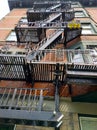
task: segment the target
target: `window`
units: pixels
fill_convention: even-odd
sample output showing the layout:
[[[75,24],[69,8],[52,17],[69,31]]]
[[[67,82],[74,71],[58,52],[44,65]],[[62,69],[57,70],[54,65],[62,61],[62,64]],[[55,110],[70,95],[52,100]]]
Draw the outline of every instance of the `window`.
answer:
[[[75,17],[86,17],[85,13],[82,11],[76,11],[75,13]]]
[[[95,31],[91,23],[83,23],[81,24],[82,28],[82,34],[95,34]]]
[[[97,48],[97,44],[95,45],[86,45],[86,48],[89,49],[93,49]],[[91,44],[93,44],[92,42]]]
[[[22,22],[27,23],[28,22],[26,17],[22,17],[24,18],[21,18],[20,22]]]
[[[74,1],[71,5],[72,8],[82,7],[81,6],[79,2],[75,2],[74,4]]]
[[[17,39],[15,31],[11,31],[11,32],[7,38],[6,41],[17,41]]]
[[[12,54],[12,52],[10,51],[8,51],[7,54]]]
[[[81,47],[77,47],[77,48],[74,49],[76,50],[81,49]]]
[[[38,35],[37,32],[38,34],[37,30],[32,30],[28,29],[27,31],[24,29],[23,29],[20,31],[19,29],[18,34],[20,42],[27,42],[31,41],[35,42],[39,42],[39,37],[36,35]]]
[[[25,55],[27,53],[25,52],[16,52],[16,55]]]
[[[80,124],[81,130],[96,130],[97,128],[97,118],[89,117],[80,117]]]
[[[72,61],[74,63],[84,63],[83,55],[79,53],[75,53]]]

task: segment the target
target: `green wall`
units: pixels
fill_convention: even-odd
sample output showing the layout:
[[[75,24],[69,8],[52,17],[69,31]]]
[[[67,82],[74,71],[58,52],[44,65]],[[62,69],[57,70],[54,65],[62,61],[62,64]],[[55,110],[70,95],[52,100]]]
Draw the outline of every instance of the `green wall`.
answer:
[[[87,93],[87,94],[74,97],[72,97],[72,101],[75,102],[84,102],[93,103],[97,103],[97,91],[95,91],[93,92]]]
[[[14,125],[12,125],[0,124],[0,130],[14,130]]]

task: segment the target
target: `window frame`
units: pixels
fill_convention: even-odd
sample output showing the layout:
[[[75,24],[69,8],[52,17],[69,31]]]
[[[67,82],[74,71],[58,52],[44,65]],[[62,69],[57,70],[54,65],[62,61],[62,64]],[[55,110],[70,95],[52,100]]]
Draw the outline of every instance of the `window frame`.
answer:
[[[81,27],[82,27],[82,33],[81,33],[82,35],[97,35],[97,30],[93,23],[90,22],[81,22]],[[84,33],[84,31],[87,31],[87,33]],[[87,25],[89,25],[88,27]],[[82,26],[85,25],[85,26]],[[89,32],[89,31],[91,31]],[[87,27],[86,26],[87,26]]]
[[[75,18],[83,18],[83,17],[87,17],[87,16],[83,10],[77,10],[77,11],[75,11]],[[79,13],[76,15],[76,13]],[[79,14],[79,15],[78,15]]]
[[[28,22],[27,17],[22,17],[19,22],[27,23]]]
[[[94,120],[95,121],[97,122],[97,116],[95,115],[91,116],[93,115],[81,115],[80,114],[79,119],[80,130],[83,130],[83,125],[81,121],[83,120],[87,121],[91,121],[90,122]],[[91,124],[89,123],[88,123],[89,125]],[[86,127],[86,122],[85,125]],[[94,126],[93,124],[92,126]],[[97,123],[96,122],[96,124],[97,124]],[[88,126],[87,127],[88,129]]]
[[[17,37],[15,31],[16,30],[11,30],[7,37],[6,36],[6,41],[9,42],[17,42]]]

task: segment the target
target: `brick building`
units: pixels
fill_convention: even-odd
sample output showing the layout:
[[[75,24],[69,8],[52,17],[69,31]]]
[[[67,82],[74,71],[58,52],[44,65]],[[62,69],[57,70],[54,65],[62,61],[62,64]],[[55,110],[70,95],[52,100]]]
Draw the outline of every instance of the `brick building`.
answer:
[[[37,89],[49,89],[49,92],[43,92],[43,97],[45,101],[43,105],[43,110],[39,107],[43,104],[41,104],[41,92],[40,95],[40,100],[38,96],[40,103],[38,108],[36,104],[36,108],[42,111],[44,110],[51,111],[56,110],[54,104],[59,105],[59,109],[64,116],[62,120],[62,125],[60,126],[60,130],[74,129],[75,130],[87,130],[88,127],[91,130],[95,129],[96,125],[97,117],[97,113],[96,109],[97,105],[97,85],[96,81],[97,75],[97,71],[96,67],[97,63],[97,17],[96,13],[97,9],[88,7],[84,8],[77,2],[70,4],[73,9],[75,16],[68,25],[72,31],[72,29],[75,24],[74,20],[76,21],[80,21],[82,29],[81,35],[76,35],[80,32],[74,33],[79,30],[74,28],[73,32],[68,33],[68,34],[64,32],[58,35],[58,37],[53,41],[51,45],[46,47],[47,51],[40,50],[39,53],[36,51],[38,55],[32,62],[32,58],[29,54],[35,46],[37,51],[38,46],[39,47],[42,40],[46,40],[50,38],[57,28],[46,28],[45,32],[45,24],[42,24],[43,29],[39,28],[39,31],[35,28],[29,29],[33,25],[28,26],[27,21],[28,17],[31,21],[32,16],[30,16],[30,11],[26,8],[20,8],[14,9],[0,21],[0,76],[0,106],[1,112],[8,110],[11,115],[12,108],[18,110],[20,109],[25,110],[25,104],[28,104],[26,100],[31,97],[28,95],[35,94],[32,98],[33,101],[39,93]],[[12,129],[19,130],[26,129],[26,130],[30,129],[35,130],[35,129],[40,130],[38,129],[45,130],[51,129],[59,130],[58,125],[60,125],[61,121],[58,122],[57,127],[53,126],[52,124],[57,122],[52,121],[49,127],[49,121],[39,122],[35,120],[31,123],[24,119],[20,120],[16,117],[16,120],[14,120],[15,117],[11,119],[8,117],[6,117],[9,114],[5,112],[5,118],[0,115],[0,122],[3,129]],[[58,77],[55,74],[60,71],[62,76],[64,70],[64,66],[57,67],[56,63],[64,64],[63,63],[67,64],[68,70],[63,78],[61,86],[59,88],[59,95],[56,96],[55,91],[56,82]],[[18,62],[17,58],[15,58],[19,56],[23,58],[23,57],[28,56],[28,63],[31,62],[33,66],[33,71],[30,67],[26,65],[21,61]],[[52,18],[56,15],[52,13],[53,14],[41,15],[42,20],[46,20],[46,17]],[[19,103],[15,107],[9,102],[15,103],[20,97],[20,104],[23,102],[25,103],[19,108]],[[29,68],[32,74],[34,70],[35,75],[34,76],[35,80],[33,79],[33,75],[30,75],[27,67]],[[54,24],[60,20],[61,22],[62,16],[57,18]],[[64,34],[69,36],[67,40],[63,38]],[[35,92],[29,91],[28,88],[34,88]],[[58,96],[60,96],[60,103],[57,102]],[[6,56],[12,57],[10,61],[10,58],[6,60]],[[23,74],[22,69],[28,71]],[[72,60],[69,65],[66,63]],[[28,23],[33,22],[35,25],[35,20]],[[40,32],[39,37],[38,36],[37,32]],[[30,108],[32,111],[32,107],[30,104]],[[41,123],[43,126],[39,127]],[[56,50],[60,50],[61,48],[61,52]],[[77,62],[77,66],[74,66]],[[45,75],[51,75],[48,77]],[[10,90],[14,88],[16,90]],[[56,26],[55,24],[51,27]],[[58,27],[60,25],[57,23]],[[28,31],[30,33],[25,33]],[[72,71],[72,66],[74,67]],[[18,65],[18,68],[15,66]],[[50,24],[47,26],[51,26]],[[33,29],[33,33],[31,32]],[[39,38],[37,41],[37,37]],[[50,65],[54,63],[54,65]],[[47,65],[45,68],[45,64]],[[8,90],[4,89],[8,88]],[[22,88],[23,90],[19,90]],[[22,92],[22,96],[20,94]],[[7,99],[11,99],[10,101]],[[24,30],[28,29],[27,31]],[[50,64],[49,66],[48,61]],[[68,55],[69,53],[69,59]]]
[[[27,8],[31,7],[34,1],[32,0],[25,1],[23,0],[8,0],[9,5],[10,9],[17,8]],[[96,8],[97,4],[97,0],[70,0],[73,2],[78,1],[76,2],[80,2],[83,6],[95,6]],[[37,0],[40,1],[42,0]],[[56,0],[52,0],[54,1]],[[63,0],[65,1],[67,0]]]

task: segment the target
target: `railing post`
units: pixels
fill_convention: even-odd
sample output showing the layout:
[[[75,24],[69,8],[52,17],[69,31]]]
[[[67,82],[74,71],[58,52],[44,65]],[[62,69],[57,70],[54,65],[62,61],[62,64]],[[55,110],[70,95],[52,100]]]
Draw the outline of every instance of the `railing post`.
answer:
[[[63,70],[62,74],[63,72],[62,77],[62,83],[65,83],[65,85],[67,81],[66,80],[66,73],[67,69],[66,71],[67,67],[66,69],[66,64],[64,64]]]
[[[58,127],[55,127],[55,130],[60,130],[60,127],[56,128]]]
[[[66,48],[67,42],[67,29],[64,29],[64,48]]]
[[[59,77],[61,73],[60,72],[59,67],[59,63],[56,64],[55,77],[55,84],[54,82],[55,86],[55,111],[58,112],[59,110],[59,90],[60,84]]]
[[[29,68],[29,64],[24,62],[26,61],[24,60],[23,68],[25,76],[26,82],[28,82],[32,83],[32,78],[30,70],[31,71]]]
[[[41,88],[40,93],[40,97],[38,107],[38,111],[41,111],[42,110],[43,102],[43,90]]]

